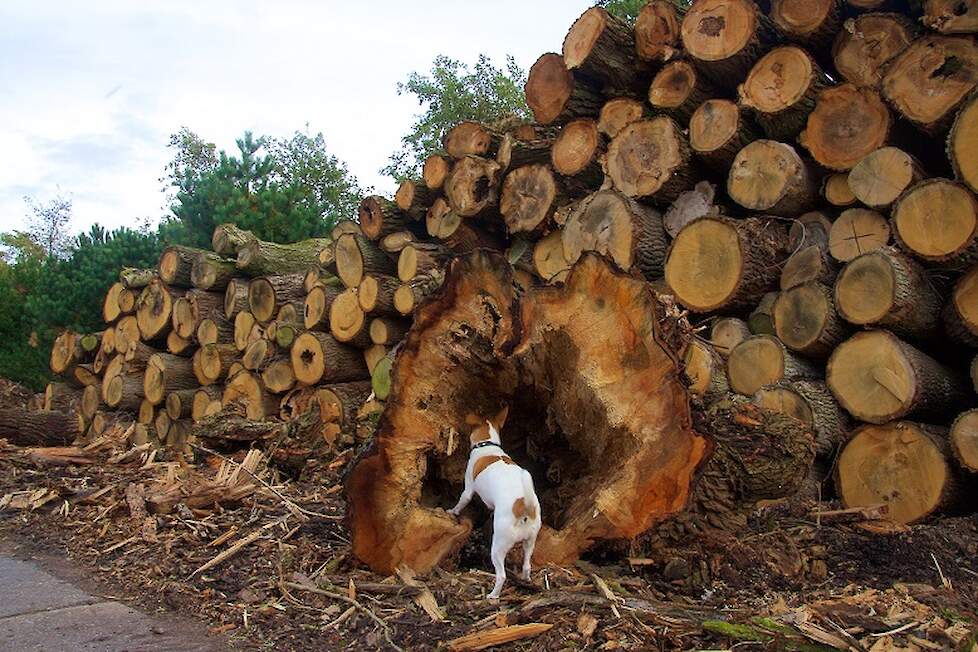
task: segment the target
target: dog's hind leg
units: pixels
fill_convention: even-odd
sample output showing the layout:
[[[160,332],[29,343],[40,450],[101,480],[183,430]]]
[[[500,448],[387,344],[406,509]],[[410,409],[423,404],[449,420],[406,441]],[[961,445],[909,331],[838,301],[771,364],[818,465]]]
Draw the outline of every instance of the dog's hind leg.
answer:
[[[523,542],[523,554],[522,579],[526,580],[530,580],[531,572],[531,558],[534,550],[537,532]]]
[[[507,546],[500,538],[494,535],[491,550],[491,560],[493,564],[495,572],[495,582],[493,590],[487,597],[491,600],[498,600],[506,578],[505,569],[505,558],[511,546]]]

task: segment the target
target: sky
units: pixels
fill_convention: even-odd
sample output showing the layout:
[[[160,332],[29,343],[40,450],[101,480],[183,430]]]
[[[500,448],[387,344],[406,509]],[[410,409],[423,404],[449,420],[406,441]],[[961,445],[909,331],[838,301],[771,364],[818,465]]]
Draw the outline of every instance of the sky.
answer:
[[[510,53],[525,70],[545,51],[558,51],[569,25],[591,3],[586,0],[498,0],[490,4],[469,0],[348,2],[300,0],[251,1],[201,0],[49,0],[0,3],[0,232],[24,227],[29,209],[23,197],[45,202],[60,193],[73,199],[74,232],[97,222],[112,228],[158,222],[166,211],[160,178],[171,153],[166,146],[169,135],[186,126],[221,149],[235,150],[234,140],[245,132],[282,137],[307,127],[312,134],[323,131],[329,151],[345,162],[361,184],[391,194],[394,184],[379,173],[421,109],[413,96],[398,96],[396,87],[413,71],[427,72],[435,55],[442,54],[473,64],[480,52],[489,55],[499,67]]]

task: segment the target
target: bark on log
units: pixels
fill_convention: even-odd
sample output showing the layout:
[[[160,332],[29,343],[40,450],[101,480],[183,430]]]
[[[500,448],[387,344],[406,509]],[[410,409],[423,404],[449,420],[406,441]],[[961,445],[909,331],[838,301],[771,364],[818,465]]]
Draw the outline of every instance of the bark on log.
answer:
[[[889,137],[892,121],[889,110],[876,91],[849,84],[844,84],[823,90],[819,95],[814,110],[808,118],[806,129],[799,137],[799,141],[818,163],[829,169],[841,171],[849,171],[863,158],[884,145]]]
[[[241,371],[227,381],[221,399],[222,408],[227,409],[235,404],[244,407],[246,419],[253,421],[264,421],[268,416],[277,416],[279,407],[279,399],[265,388],[258,377],[247,371]]]
[[[978,94],[969,99],[959,113],[951,129],[947,149],[957,179],[978,195],[978,155],[973,144],[978,141]]]
[[[398,313],[405,316],[411,315],[415,308],[441,285],[444,276],[440,271],[436,274],[426,275],[416,277],[407,283],[400,285],[395,292],[393,298],[394,306]]]
[[[806,357],[817,360],[824,360],[829,356],[836,346],[848,336],[850,328],[839,315],[833,302],[831,287],[815,282],[809,282],[794,287],[780,293],[774,305],[772,313],[776,335],[788,348]]]
[[[736,221],[718,217],[704,217],[690,223],[680,231],[670,247],[664,270],[666,282],[683,305],[694,312],[709,312],[722,309],[733,310],[753,306],[766,293],[777,287],[780,265],[788,256],[787,234],[783,225],[773,220],[762,218],[751,218]]]
[[[934,178],[920,183],[909,190],[894,204],[891,212],[894,232],[902,247],[924,261],[944,267],[963,269],[978,261],[978,200],[962,185],[943,179]]]
[[[396,267],[392,260],[369,239],[365,236],[357,234],[345,234],[336,240],[335,253],[337,275],[347,288],[356,288],[366,274],[378,274],[391,275],[395,273]]]
[[[221,313],[213,313],[209,316],[204,318],[199,321],[195,334],[196,342],[201,346],[209,344],[227,344],[233,342],[234,330],[234,325],[223,316],[223,308]]]
[[[919,340],[932,338],[938,331],[942,298],[918,262],[895,248],[887,247],[857,257],[849,262],[841,272],[835,285],[835,303],[842,318],[849,322],[860,326],[886,328],[903,337]]]
[[[255,239],[245,244],[238,252],[236,264],[239,271],[252,277],[268,276],[303,275],[311,265],[327,265],[322,261],[321,253],[332,249],[332,240],[327,238],[314,238],[289,244],[279,244]]]
[[[148,285],[157,275],[157,269],[145,269],[128,267],[124,267],[120,270],[119,281],[123,287],[130,290],[141,289]]]
[[[375,318],[370,321],[369,330],[370,338],[373,344],[391,346],[402,340],[411,327],[411,320],[387,318]]]
[[[501,172],[527,165],[545,163],[550,160],[550,152],[555,140],[548,138],[544,139],[522,140],[516,138],[511,134],[506,134],[495,159],[500,166]]]
[[[921,21],[929,28],[944,34],[969,34],[978,33],[978,3],[973,0],[927,0],[923,3],[924,13]]]
[[[774,215],[792,217],[799,215],[813,208],[818,197],[817,180],[807,164],[790,145],[770,140],[758,140],[749,144],[737,154],[730,170],[727,185],[728,193],[733,200],[748,210],[769,212]]]
[[[753,396],[761,387],[785,381],[821,378],[821,370],[813,363],[789,351],[777,337],[770,335],[756,335],[745,340],[732,350],[727,362],[727,374],[731,390],[746,396]]]
[[[598,91],[584,83],[579,83],[568,69],[562,56],[554,53],[547,53],[540,56],[530,69],[525,86],[526,101],[532,112],[536,122],[542,125],[562,124],[579,117],[592,117],[598,114],[605,98]]]
[[[239,251],[247,244],[257,239],[250,231],[241,229],[234,224],[226,223],[217,226],[212,235],[212,248],[215,253],[223,256],[236,257]]]
[[[329,330],[329,318],[331,306],[338,296],[343,292],[342,288],[335,285],[324,285],[313,288],[305,298],[303,313],[303,324],[306,330],[319,330],[325,332]]]
[[[462,217],[475,217],[498,205],[498,178],[501,167],[496,161],[470,156],[457,160],[444,184],[445,195],[452,210]]]
[[[191,269],[191,281],[194,287],[204,290],[215,291],[225,291],[229,281],[238,274],[236,261],[211,252],[204,251],[198,254],[194,260]]]
[[[827,363],[826,378],[829,387],[842,406],[856,418],[869,423],[880,424],[914,414],[941,417],[965,400],[964,383],[954,372],[887,331],[876,330],[859,333],[837,347]]]
[[[672,0],[652,0],[643,6],[637,17],[634,29],[636,53],[641,60],[655,64],[671,60],[681,49],[681,27],[683,14]],[[611,138],[615,134],[608,134]]]
[[[143,387],[143,397],[155,405],[159,405],[164,402],[167,395],[171,392],[187,389],[193,389],[199,386],[194,373],[194,367],[192,361],[186,358],[163,353],[157,353],[151,357],[145,371]]]
[[[103,302],[102,313],[103,321],[107,324],[113,324],[123,313],[120,307],[120,294],[126,291],[122,283],[113,283],[107,291]]]
[[[846,21],[837,36],[831,52],[836,70],[849,82],[861,87],[876,89],[881,85],[886,64],[897,55],[906,49],[915,38],[915,26],[909,19],[899,14],[891,13],[866,13]]]
[[[568,563],[597,541],[631,538],[684,507],[695,469],[707,452],[708,443],[691,432],[689,410],[675,355],[660,341],[662,311],[645,283],[615,272],[597,257],[586,256],[564,286],[531,290],[516,306],[511,270],[501,257],[479,252],[453,262],[443,291],[420,311],[418,322],[398,355],[391,396],[376,439],[347,480],[354,554],[377,572],[390,572],[401,564],[425,573],[460,548],[473,527],[467,519],[458,521],[434,506],[448,507],[459,491],[468,455],[466,415],[478,417],[498,413],[500,405],[512,404],[513,414],[501,436],[507,452],[536,476],[544,523],[534,557],[537,563]],[[541,482],[547,469],[565,468],[555,488]],[[644,397],[624,411],[612,407],[626,395]],[[599,344],[592,331],[596,323],[613,339]],[[438,502],[421,505],[421,493],[433,494]],[[592,362],[585,366],[574,363],[580,356]],[[517,319],[525,326],[518,342]],[[631,362],[622,367],[621,355]]]
[[[0,436],[16,446],[66,446],[83,433],[83,425],[76,416],[54,411],[30,411],[13,408],[0,408]]]
[[[609,145],[607,157],[607,172],[616,188],[628,196],[636,198],[651,197],[663,202],[671,202],[682,192],[694,184],[691,162],[692,154],[685,136],[676,122],[664,115],[648,120],[635,122],[622,129]]]
[[[81,397],[81,390],[66,383],[48,383],[45,387],[42,410],[51,410],[74,414],[79,412]]]
[[[843,14],[841,0],[772,0],[770,14],[772,21],[788,39],[803,46],[812,52],[823,52],[828,50],[841,27]]]
[[[597,122],[590,119],[579,119],[570,122],[562,128],[549,153],[548,159],[557,173],[566,177],[573,177],[578,184],[591,188],[600,186],[605,178],[600,161],[605,151],[605,143],[600,134]]]
[[[291,361],[287,355],[281,355],[266,361],[260,371],[261,382],[269,392],[276,394],[284,394],[293,388],[296,382],[296,379],[292,368]]]
[[[310,331],[298,336],[290,351],[293,368],[297,381],[306,385],[313,385],[322,382],[345,382],[363,380],[369,377],[362,355],[357,349],[340,343],[330,334]]]
[[[474,224],[472,220],[466,220],[452,210],[445,198],[437,198],[426,215],[426,228],[428,235],[439,240],[447,247],[460,254],[469,252],[479,248],[485,248],[499,250],[503,248],[503,239],[496,234]]]
[[[502,140],[502,134],[491,129],[485,125],[474,121],[466,120],[457,124],[446,132],[442,141],[445,152],[452,158],[459,159],[469,155],[490,158],[496,155]],[[403,210],[408,210],[403,206],[399,206]]]
[[[174,302],[171,318],[173,331],[179,336],[185,339],[190,339],[194,337],[200,323],[204,318],[223,317],[224,299],[223,294],[209,292],[197,289],[189,289],[185,295]]]
[[[774,305],[780,293],[776,291],[766,293],[762,296],[748,316],[747,321],[749,328],[754,335],[775,335],[774,319],[773,316]]]
[[[248,310],[248,280],[233,278],[228,283],[225,292],[224,315],[229,321],[234,320],[239,312]]]
[[[788,415],[800,421],[811,429],[815,436],[816,453],[823,458],[832,460],[838,448],[848,437],[852,423],[851,419],[839,405],[824,382],[819,380],[797,380],[763,387],[754,394],[753,402],[761,407]]]
[[[338,383],[318,388],[316,399],[320,406],[320,418],[324,421],[332,421],[338,423],[348,429],[354,425],[357,413],[369,396],[371,389],[370,383],[366,381],[358,382]]]
[[[791,140],[804,130],[821,91],[832,83],[807,51],[797,46],[784,46],[775,49],[763,56],[753,67],[744,83],[737,88],[741,105],[750,108],[769,139],[783,141]]]
[[[724,360],[715,347],[699,340],[693,339],[688,344],[683,359],[684,366],[683,370],[684,376],[691,394],[702,398],[705,402],[710,402],[728,394],[730,390]]]
[[[174,421],[187,418],[191,418],[192,414],[193,399],[198,389],[187,389],[170,392],[167,396],[165,402],[165,408],[170,419]]]
[[[294,273],[278,276],[266,276],[253,279],[248,286],[248,302],[250,312],[258,322],[265,323],[274,319],[282,307],[293,302],[302,302],[306,296],[304,285],[304,274],[298,273]]]
[[[160,280],[167,285],[187,288],[192,287],[191,270],[198,255],[205,252],[200,249],[177,245],[168,247],[161,254],[158,265]]]
[[[358,212],[360,227],[363,234],[370,240],[376,241],[389,234],[401,230],[415,230],[414,221],[392,201],[381,196],[370,196],[363,199],[359,206]]]
[[[564,39],[562,52],[564,64],[578,78],[587,80],[608,95],[640,93],[647,89],[652,70],[643,60],[635,61],[636,46],[633,28],[626,22],[600,7],[592,7],[584,12],[574,23]]]
[[[711,168],[726,174],[738,153],[750,143],[757,139],[756,133],[744,114],[734,101],[723,99],[710,99],[699,106],[690,118],[689,127],[690,146],[694,154]]]
[[[953,37],[929,35],[915,41],[888,64],[882,84],[882,93],[900,114],[924,132],[933,136],[948,132],[956,112],[978,84],[978,45],[971,37]]]
[[[855,198],[868,207],[879,210],[887,208],[894,202],[909,188],[915,185],[928,176],[924,171],[921,165],[914,157],[895,147],[883,147],[872,152],[863,158],[853,167],[848,176],[848,186]]]
[[[958,279],[944,309],[943,318],[946,333],[956,342],[972,347],[978,347],[978,266],[974,266]],[[920,303],[915,305],[915,310],[920,311],[930,310],[936,312],[940,304],[940,297],[932,290],[935,300],[930,303]]]
[[[649,103],[657,113],[665,113],[682,125],[687,125],[694,111],[705,101],[718,94],[712,83],[694,67],[690,61],[678,60],[666,64],[655,76],[648,90],[647,98]]]
[[[889,244],[891,236],[890,226],[885,217],[877,212],[860,208],[845,210],[832,225],[829,234],[829,251],[833,258],[840,262],[846,263],[861,255],[877,250]]]
[[[731,87],[746,77],[751,67],[779,37],[774,26],[752,0],[697,0],[687,12],[681,28],[683,44],[688,54],[700,62],[703,70],[720,85]]]
[[[194,354],[192,358],[192,368],[194,375],[200,386],[207,386],[217,383],[226,378],[230,370],[232,363],[238,359],[238,353],[237,348],[229,345],[209,344],[200,347]]]

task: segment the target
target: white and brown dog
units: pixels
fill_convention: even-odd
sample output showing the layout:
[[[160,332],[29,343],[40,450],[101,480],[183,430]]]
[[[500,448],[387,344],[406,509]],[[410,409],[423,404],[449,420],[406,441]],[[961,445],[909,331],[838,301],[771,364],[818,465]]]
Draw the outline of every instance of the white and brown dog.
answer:
[[[499,434],[508,413],[508,406],[494,417],[477,426],[470,436],[472,446],[465,475],[465,487],[459,501],[449,512],[457,517],[477,493],[487,507],[493,510],[493,529],[491,558],[495,571],[495,585],[488,598],[494,600],[499,598],[505,579],[505,559],[509,551],[518,543],[523,543],[522,579],[530,579],[530,561],[541,525],[540,507],[530,473],[519,466],[503,451]]]

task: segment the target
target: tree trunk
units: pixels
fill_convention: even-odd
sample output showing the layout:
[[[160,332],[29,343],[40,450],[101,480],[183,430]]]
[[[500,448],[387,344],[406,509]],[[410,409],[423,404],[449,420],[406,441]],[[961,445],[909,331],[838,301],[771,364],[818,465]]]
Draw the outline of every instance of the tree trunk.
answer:
[[[363,380],[369,377],[362,355],[357,349],[338,342],[331,334],[310,331],[298,336],[290,351],[293,368],[297,381],[306,385],[313,385],[323,382],[343,382]]]
[[[733,200],[748,210],[769,212],[774,215],[789,217],[797,216],[813,208],[818,198],[817,180],[805,162],[790,145],[770,140],[757,140],[748,145],[738,153],[730,170],[727,185],[728,193]]]
[[[421,274],[427,274],[433,271],[444,267],[453,254],[451,250],[439,244],[428,242],[416,242],[406,246],[401,251],[397,259],[397,269],[398,277],[401,282],[406,282]]]
[[[839,262],[848,262],[863,254],[875,251],[889,244],[891,235],[890,227],[885,217],[877,212],[861,208],[855,208],[844,211],[832,225],[829,234],[829,253]]]
[[[842,0],[772,0],[770,15],[772,21],[788,39],[801,45],[812,52],[827,52],[842,25]]]
[[[604,100],[600,92],[584,83],[580,83],[566,66],[562,55],[547,53],[540,56],[530,69],[525,87],[526,101],[532,112],[536,122],[542,125],[562,124],[579,117],[592,117],[599,112]]]
[[[895,234],[902,247],[924,261],[944,267],[963,270],[978,260],[978,200],[962,185],[943,179],[930,179],[915,186],[903,195],[893,206],[891,213]]]
[[[314,238],[290,244],[282,244],[253,240],[245,244],[238,252],[236,264],[239,271],[253,277],[262,276],[282,276],[303,275],[311,265],[322,265],[320,253],[332,248],[333,240],[326,238]]]
[[[329,328],[329,321],[330,309],[334,301],[343,292],[342,288],[334,285],[314,287],[307,295],[304,303],[303,318],[303,324],[306,330],[318,330],[326,332]]]
[[[951,427],[949,437],[952,452],[955,459],[962,468],[973,474],[978,473],[978,410],[972,409],[961,414],[956,418]]]
[[[779,37],[774,26],[752,0],[701,0],[689,9],[682,24],[682,37],[687,53],[698,61],[703,71],[722,86],[730,87],[746,77],[752,66]]]
[[[59,375],[67,373],[74,366],[92,359],[97,352],[97,348],[91,348],[92,340],[87,342],[88,346],[83,346],[83,340],[91,336],[84,336],[72,331],[64,331],[54,341],[50,356],[49,367],[53,373]]]
[[[42,406],[43,410],[63,412],[69,414],[76,414],[79,410],[81,398],[81,391],[77,388],[73,387],[66,383],[48,383],[45,388],[44,399]]]
[[[411,315],[413,311],[420,303],[440,286],[443,280],[443,275],[440,269],[438,272],[427,275],[418,276],[410,281],[399,286],[393,296],[394,306],[398,313],[405,316]]]
[[[908,189],[927,177],[920,163],[912,156],[895,147],[883,147],[867,155],[854,166],[848,175],[847,186],[855,198],[868,207],[879,210],[886,209]]]
[[[752,396],[762,387],[780,382],[807,379],[818,379],[822,372],[813,363],[790,352],[777,337],[770,335],[756,335],[745,340],[732,350],[727,362],[727,372],[731,390],[746,396]]]
[[[393,316],[398,314],[394,304],[394,295],[400,284],[396,277],[379,275],[365,275],[358,287],[357,296],[361,308],[366,315],[374,315]]]
[[[386,236],[380,240],[379,245],[381,249],[390,256],[394,257],[410,244],[417,241],[417,239],[414,234],[408,231],[397,231]],[[427,215],[427,208],[422,213],[423,217]]]
[[[799,141],[818,163],[829,169],[841,171],[851,170],[862,159],[884,145],[889,137],[892,121],[889,110],[876,91],[849,84],[842,84],[822,91],[818,96],[817,104],[808,119],[806,130],[799,136]]]
[[[201,346],[194,354],[192,358],[192,369],[195,377],[200,386],[208,386],[219,382],[227,377],[232,363],[239,359],[237,348],[229,345],[210,344]]]
[[[498,178],[501,166],[495,161],[472,156],[468,156],[456,162],[444,184],[445,195],[452,210],[462,217],[475,217],[498,205]]]
[[[832,298],[832,288],[813,281],[796,286],[780,293],[773,307],[773,320],[777,337],[791,350],[811,359],[822,360],[826,359],[838,344],[842,342],[849,334],[850,328],[838,314]]]
[[[165,248],[160,257],[158,267],[160,280],[167,285],[187,288],[192,287],[191,272],[194,262],[198,256],[206,251],[190,247],[176,245]]]
[[[230,280],[238,274],[236,261],[213,253],[204,251],[199,253],[194,260],[191,269],[191,281],[194,287],[204,290],[217,292],[225,290]]]
[[[839,271],[838,265],[828,252],[827,243],[823,245],[814,244],[796,250],[786,262],[782,271],[780,279],[780,290],[785,291],[806,283],[816,282],[829,287],[833,287]]]
[[[527,165],[549,163],[551,156],[551,149],[555,143],[554,139],[548,138],[544,139],[522,140],[516,138],[507,133],[496,157],[496,161],[501,167],[501,172]]]
[[[141,289],[147,286],[156,277],[158,273],[156,269],[144,269],[128,267],[123,267],[120,271],[119,280],[123,287],[130,290]]]
[[[773,316],[774,305],[780,293],[776,291],[766,293],[762,296],[748,316],[747,322],[751,332],[755,335],[775,335],[774,319]]]
[[[127,373],[123,372],[103,379],[102,392],[102,399],[106,406],[114,410],[135,413],[139,410],[140,404],[144,398],[143,379],[143,373],[139,372],[133,373]]]
[[[856,418],[870,423],[881,424],[913,414],[941,417],[965,400],[964,383],[957,375],[925,354],[885,330],[860,332],[837,347],[827,363],[826,376],[828,385],[843,407]]]
[[[434,154],[427,157],[424,162],[422,175],[425,185],[432,190],[437,190],[441,189],[450,171],[451,165],[450,160],[438,154]]]
[[[592,188],[598,187],[603,183],[604,175],[600,161],[605,151],[605,144],[594,120],[581,118],[570,122],[562,128],[550,151],[549,161],[557,173],[566,177],[574,177],[577,184]]]
[[[690,118],[689,127],[690,147],[694,154],[711,168],[726,174],[738,153],[757,138],[754,130],[737,104],[727,99],[710,99],[700,105]]]
[[[450,157],[457,159],[470,155],[489,158],[495,156],[502,140],[502,134],[493,130],[482,124],[474,121],[467,120],[459,123],[447,131],[443,138],[442,142],[444,149]],[[407,210],[403,205],[402,210]]]
[[[681,34],[682,12],[671,0],[652,0],[643,6],[636,20],[634,31],[636,53],[641,60],[655,64],[671,60],[682,49]],[[615,134],[608,134],[610,138]]]
[[[277,416],[279,408],[279,399],[274,395],[268,392],[259,379],[253,374],[247,371],[241,371],[230,378],[225,386],[221,399],[222,408],[227,409],[233,405],[239,405],[244,408],[246,418],[251,421],[262,421],[271,416]]]
[[[602,106],[597,123],[598,131],[609,139],[613,138],[628,124],[651,117],[646,105],[642,102],[629,97],[617,97],[608,101]],[[581,119],[588,120],[588,118]]]
[[[217,226],[212,235],[212,249],[219,255],[231,257],[236,257],[240,250],[247,244],[258,239],[249,231],[241,229],[233,224],[226,223]]]
[[[294,301],[301,302],[307,297],[304,288],[304,274],[293,273],[280,276],[266,276],[253,279],[248,285],[248,296],[249,310],[257,321],[263,323],[271,321],[283,306]]]
[[[955,283],[953,291],[944,309],[943,316],[946,332],[954,341],[972,347],[978,347],[978,266],[974,266]],[[915,304],[915,312],[932,311],[928,314],[936,314],[940,303],[940,297],[929,286],[928,289],[935,300],[928,304],[923,302]]]
[[[29,411],[13,408],[0,408],[0,438],[4,438],[16,446],[58,446],[69,445],[74,439],[82,434],[82,426],[77,416],[55,411]]]
[[[594,84],[606,94],[631,94],[645,92],[651,77],[651,68],[643,60],[636,61],[636,48],[633,28],[626,22],[600,7],[592,7],[584,12],[574,23],[565,37],[562,50],[564,65],[578,78],[585,79]]]
[[[444,289],[422,309],[417,322],[424,326],[412,331],[398,355],[391,395],[376,439],[347,480],[354,554],[377,572],[390,572],[402,563],[423,574],[458,550],[472,530],[471,521],[454,519],[443,512],[459,495],[468,454],[466,420],[497,413],[502,404],[513,411],[502,435],[504,449],[536,477],[544,524],[534,556],[537,563],[569,563],[598,541],[631,538],[684,507],[696,469],[710,445],[694,433],[676,356],[660,339],[662,310],[645,283],[616,272],[595,256],[584,257],[564,287],[543,287],[530,291],[516,305],[511,269],[500,256],[477,252],[452,263]],[[624,411],[616,407],[622,396],[643,396]],[[592,337],[596,323],[611,340]],[[518,338],[517,320],[524,326]]]
[[[348,289],[341,293],[331,303],[329,311],[329,331],[337,341],[361,349],[369,347],[371,343],[364,313],[359,304],[356,289]]]
[[[952,507],[960,497],[960,481],[950,462],[945,429],[908,422],[895,422],[884,425],[866,425],[857,429],[840,454],[836,467],[836,488],[845,508],[851,508],[884,505],[886,520],[909,525]]]
[[[278,354],[277,349],[274,343],[265,338],[256,340],[249,345],[242,354],[240,362],[245,369],[249,371],[257,371]]]
[[[359,218],[360,226],[364,236],[370,240],[376,241],[391,233],[401,230],[413,230],[414,220],[400,209],[394,202],[379,196],[370,196],[363,199],[359,206]]]
[[[664,115],[652,119],[633,123],[622,129],[609,145],[607,157],[607,172],[615,187],[626,195],[636,198],[651,197],[658,201],[671,202],[683,191],[689,189],[694,183],[691,161],[692,154],[687,141],[676,122]]]
[[[715,320],[710,332],[710,343],[716,352],[723,358],[727,358],[734,347],[752,335],[748,324],[741,319],[733,317],[727,317]]]
[[[848,263],[839,275],[835,287],[835,303],[841,317],[849,322],[860,326],[886,328],[903,337],[920,340],[932,338],[938,332],[942,299],[918,262],[895,248],[886,247],[860,256]]]
[[[173,301],[183,295],[183,291],[175,288],[165,286],[162,281],[157,279],[144,288],[138,299],[136,309],[137,326],[142,340],[148,342],[165,339],[172,327],[171,321]]]
[[[832,51],[832,56],[836,69],[846,81],[861,87],[876,89],[881,85],[886,65],[889,61],[908,47],[915,37],[916,28],[910,19],[899,14],[887,13],[867,13],[847,20],[835,39]]]
[[[230,280],[225,290],[224,314],[229,321],[234,320],[239,312],[248,310],[248,280],[240,279],[235,278]]]
[[[652,208],[640,204],[618,192],[605,190],[593,194],[581,201],[567,217],[562,233],[563,256],[567,263],[573,264],[587,251],[594,251],[608,256],[625,271],[637,268],[649,281],[661,277],[669,244],[662,223],[662,216]]]
[[[370,338],[373,344],[392,346],[402,340],[411,327],[411,320],[388,318],[375,318],[370,321],[369,330]]]
[[[796,380],[763,387],[754,394],[753,402],[761,407],[788,415],[800,421],[813,431],[815,438],[816,454],[825,459],[833,459],[838,447],[848,436],[851,426],[851,419],[840,407],[824,382],[819,380]]]
[[[377,274],[392,275],[396,269],[394,262],[368,238],[362,235],[354,234],[345,234],[336,240],[335,255],[337,274],[347,288],[356,288],[366,274]]]
[[[915,41],[888,64],[882,83],[882,93],[900,114],[927,134],[934,136],[946,133],[950,127],[956,112],[978,84],[978,46],[971,37],[953,37],[929,35]]]
[[[206,317],[200,320],[195,334],[197,343],[201,346],[209,344],[228,344],[233,342],[234,336],[234,329],[233,324],[223,317],[223,308],[220,314],[212,313],[210,317]]]
[[[787,234],[783,225],[775,221],[762,218],[735,220],[717,217],[704,217],[690,223],[682,229],[673,242],[667,257],[664,270],[666,281],[681,303],[693,312],[709,312],[717,310],[734,310],[753,306],[766,293],[777,287],[780,265],[788,256]]]
[[[858,203],[858,199],[853,192],[849,184],[849,175],[845,173],[831,173],[826,175],[822,182],[821,193],[822,197],[832,206],[840,208],[845,208],[853,206]]]
[[[436,238],[453,251],[460,254],[469,252],[479,248],[485,248],[498,250],[503,248],[503,240],[495,234],[472,224],[472,220],[464,220],[456,213],[452,211],[447,201],[443,198],[437,198],[426,215],[426,228],[429,236]]]
[[[151,357],[145,372],[143,394],[146,399],[155,405],[159,405],[164,402],[167,395],[171,392],[186,389],[193,389],[199,386],[194,373],[194,365],[190,359],[163,353],[157,353]]]
[[[129,315],[119,320],[116,324],[113,345],[113,352],[125,354],[142,339],[138,323],[138,318],[134,316]]]
[[[173,330],[179,336],[185,339],[190,339],[194,337],[198,326],[205,317],[211,317],[219,315],[223,317],[224,298],[222,294],[195,289],[190,289],[184,296],[176,300],[174,304],[171,318]]]
[[[678,60],[667,64],[655,75],[647,95],[649,103],[657,113],[665,113],[682,125],[687,125],[693,112],[705,101],[718,94],[711,82],[703,75],[698,72],[691,62],[684,60]]]
[[[377,364],[388,355],[388,349],[386,346],[378,345],[374,345],[369,348],[364,350],[363,353],[364,361],[369,373],[372,375]]]
[[[978,193],[978,154],[975,150],[974,143],[978,141],[978,94],[969,99],[959,113],[952,127],[947,145],[948,155],[958,180],[968,186],[973,192]]]
[[[832,83],[807,51],[797,46],[784,46],[772,50],[756,63],[745,81],[738,89],[741,105],[751,109],[769,139],[783,141],[792,140],[804,130],[810,115],[816,106],[816,99],[821,91]]]

